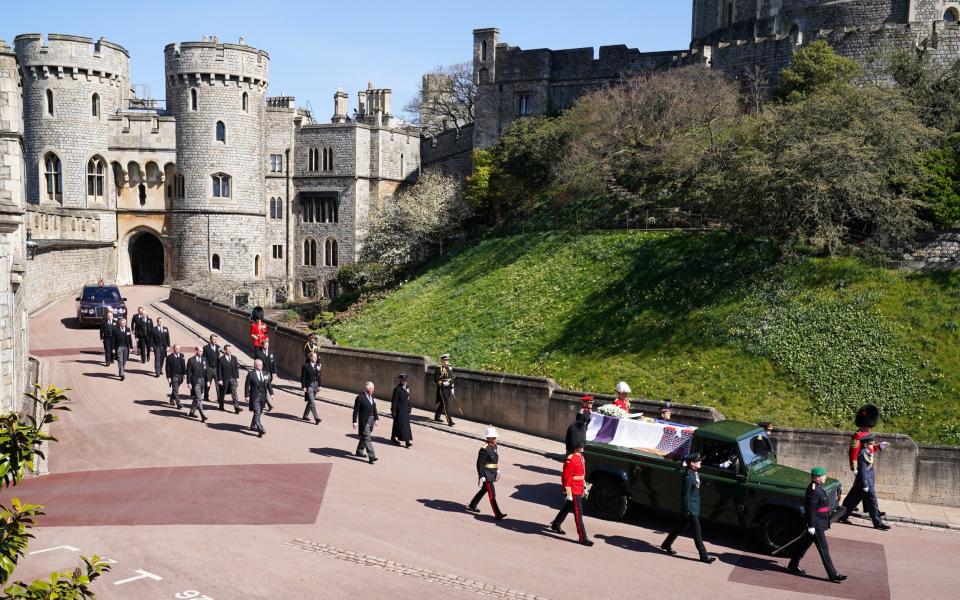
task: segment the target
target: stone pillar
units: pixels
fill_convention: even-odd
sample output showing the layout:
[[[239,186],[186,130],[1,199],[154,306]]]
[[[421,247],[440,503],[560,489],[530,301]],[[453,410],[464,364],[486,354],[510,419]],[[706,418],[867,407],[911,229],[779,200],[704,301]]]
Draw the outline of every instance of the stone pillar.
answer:
[[[334,114],[331,120],[332,123],[346,123],[348,118],[347,114],[348,100],[348,94],[341,88],[338,89],[334,96]]]

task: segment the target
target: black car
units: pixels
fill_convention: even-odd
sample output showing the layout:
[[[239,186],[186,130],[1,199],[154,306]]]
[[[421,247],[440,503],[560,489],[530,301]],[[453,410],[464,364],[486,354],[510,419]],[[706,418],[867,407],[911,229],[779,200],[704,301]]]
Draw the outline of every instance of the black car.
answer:
[[[103,319],[108,309],[112,309],[115,321],[127,317],[127,309],[125,304],[126,298],[122,297],[118,287],[113,285],[85,285],[82,289],[80,296],[76,298],[77,303],[77,319],[79,324],[99,324]]]

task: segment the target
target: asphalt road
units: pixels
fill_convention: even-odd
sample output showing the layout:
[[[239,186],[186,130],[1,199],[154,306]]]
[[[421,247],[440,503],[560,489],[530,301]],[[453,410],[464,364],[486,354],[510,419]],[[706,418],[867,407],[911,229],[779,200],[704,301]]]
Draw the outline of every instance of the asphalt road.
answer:
[[[220,412],[214,403],[206,405],[209,420],[205,425],[166,404],[166,382],[134,356],[124,383],[102,361],[96,329],[77,329],[73,323],[74,302],[63,300],[31,319],[31,345],[49,362],[51,382],[71,389],[72,408],[53,429],[60,441],[52,450],[51,475],[24,482],[14,494],[26,501],[46,504],[48,512],[14,578],[27,579],[76,566],[80,555],[100,554],[113,561],[113,570],[94,586],[99,598],[209,598],[218,600],[256,598],[474,598],[479,596],[564,599],[703,598],[871,598],[938,599],[958,597],[960,534],[900,527],[882,533],[866,527],[837,525],[828,533],[836,565],[851,578],[841,585],[827,583],[814,550],[805,559],[808,578],[785,573],[786,560],[757,555],[748,537],[736,531],[706,527],[707,550],[719,557],[713,565],[698,564],[691,539],[682,537],[675,545],[680,557],[665,556],[656,551],[673,521],[659,514],[636,514],[623,524],[587,518],[585,527],[596,544],[591,549],[575,544],[570,520],[565,539],[545,531],[560,501],[559,464],[539,456],[506,449],[501,451],[502,478],[497,484],[499,503],[509,518],[494,524],[487,504],[480,516],[464,512],[463,505],[476,492],[476,441],[417,426],[413,449],[388,445],[390,419],[383,419],[375,432],[379,462],[372,465],[351,456],[356,447],[348,409],[320,403],[321,425],[299,421],[303,400],[293,392],[278,392],[274,411],[263,418],[268,435],[260,439],[245,430],[251,413]],[[166,297],[165,287],[126,288],[131,310]],[[172,340],[191,347],[200,341],[172,322]]]

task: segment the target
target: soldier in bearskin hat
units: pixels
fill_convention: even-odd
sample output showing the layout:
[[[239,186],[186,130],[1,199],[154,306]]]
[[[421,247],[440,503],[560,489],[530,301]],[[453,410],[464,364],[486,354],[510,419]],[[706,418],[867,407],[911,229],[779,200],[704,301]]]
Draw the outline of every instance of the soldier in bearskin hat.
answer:
[[[843,502],[846,512],[839,522],[849,523],[849,516],[859,503],[863,502],[864,510],[870,514],[874,528],[887,531],[891,527],[882,521],[884,514],[879,509],[876,494],[876,482],[874,463],[876,455],[890,445],[886,442],[878,442],[870,430],[877,425],[880,415],[878,407],[868,403],[858,411],[855,417],[855,424],[859,429],[852,434],[848,457],[851,469],[855,475],[854,483]]]

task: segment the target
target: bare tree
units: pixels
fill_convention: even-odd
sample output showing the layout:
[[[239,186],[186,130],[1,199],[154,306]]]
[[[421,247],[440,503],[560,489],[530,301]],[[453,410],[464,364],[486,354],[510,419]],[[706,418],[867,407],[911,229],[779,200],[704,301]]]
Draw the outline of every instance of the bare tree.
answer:
[[[424,135],[435,135],[449,129],[459,130],[464,126],[474,121],[474,105],[477,92],[477,86],[473,79],[472,63],[465,62],[446,66],[439,66],[423,77],[421,88],[403,109],[410,115],[413,122],[419,124]]]

